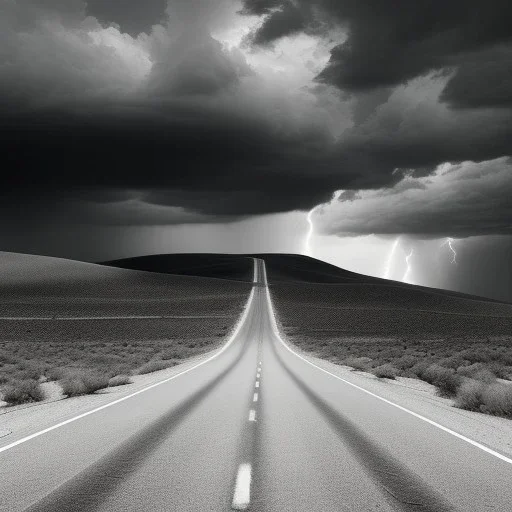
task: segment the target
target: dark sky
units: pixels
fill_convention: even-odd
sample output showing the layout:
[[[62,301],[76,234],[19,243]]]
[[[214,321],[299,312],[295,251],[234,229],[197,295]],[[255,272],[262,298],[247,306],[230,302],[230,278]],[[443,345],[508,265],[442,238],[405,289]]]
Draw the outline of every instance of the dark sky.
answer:
[[[230,223],[263,215],[310,209],[321,203],[330,203],[313,218],[320,232],[334,236],[378,235],[441,239],[511,235],[512,61],[512,5],[509,1],[311,0],[22,0],[0,3],[0,148],[2,161],[0,250],[30,246],[33,252],[69,255],[65,247],[44,242],[71,228],[88,239],[96,231],[158,226]],[[108,236],[101,240],[102,251],[117,239]],[[328,202],[339,189],[345,191],[338,200]]]

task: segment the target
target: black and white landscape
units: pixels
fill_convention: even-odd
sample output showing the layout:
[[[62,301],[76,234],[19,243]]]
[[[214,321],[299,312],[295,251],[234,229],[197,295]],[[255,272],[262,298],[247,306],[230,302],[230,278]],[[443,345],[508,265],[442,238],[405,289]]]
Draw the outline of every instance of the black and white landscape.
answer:
[[[512,511],[512,37],[512,3],[504,1],[301,0],[0,0],[0,511],[225,511]]]
[[[2,510],[66,511],[95,510],[297,510],[463,510],[506,509],[510,500],[512,384],[512,304],[358,275],[307,257],[286,254],[248,255],[195,254],[146,256],[96,265],[61,259],[3,253],[2,308],[0,339],[4,396],[12,401],[0,408]]]

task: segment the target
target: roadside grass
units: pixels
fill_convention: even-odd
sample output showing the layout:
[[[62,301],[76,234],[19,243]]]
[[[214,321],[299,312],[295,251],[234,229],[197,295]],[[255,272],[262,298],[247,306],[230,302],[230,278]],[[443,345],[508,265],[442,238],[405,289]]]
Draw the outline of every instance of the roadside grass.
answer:
[[[498,382],[484,382],[473,379],[466,379],[461,385],[457,391],[456,399],[456,404],[459,408],[505,417],[512,418],[512,386]]]
[[[44,400],[44,394],[41,388],[40,383],[34,380],[12,380],[3,388],[3,399],[9,405],[17,405],[29,402],[38,402]]]
[[[135,375],[168,367],[218,347],[239,317],[246,303],[252,284],[246,281],[132,271],[35,256],[7,254],[3,256],[5,279],[0,283],[2,314],[0,320],[0,400],[10,404],[39,400],[40,384],[46,381],[58,382],[65,390],[67,396],[98,392],[107,386],[124,385]],[[244,273],[252,268],[250,260],[243,260]],[[38,321],[38,317],[55,317],[55,321]],[[227,262],[223,271],[228,278],[231,267]],[[99,318],[106,316],[115,317],[106,321]],[[8,320],[4,317],[15,317],[19,320]],[[57,387],[49,386],[52,391]]]
[[[102,389],[131,383],[131,376],[145,374],[171,367],[190,357],[198,355],[216,347],[223,341],[216,330],[210,337],[131,341],[54,341],[0,342],[0,398],[11,405],[40,401],[45,399],[39,383],[47,381],[58,381],[64,393],[68,397],[94,393]],[[226,332],[228,328],[223,326],[222,331]]]
[[[110,378],[108,384],[109,387],[115,387],[125,385],[132,383],[132,380],[129,375],[125,375],[121,374]]]
[[[400,372],[394,365],[387,363],[376,367],[372,369],[372,373],[379,378],[385,378],[393,380],[398,376]]]
[[[71,397],[94,393],[99,390],[107,388],[109,384],[109,379],[105,374],[101,374],[93,371],[70,371],[60,382],[64,395]]]
[[[141,366],[141,367],[137,369],[137,373],[141,375],[150,373],[168,368],[174,366],[174,363],[167,361],[169,360],[162,361],[164,360],[151,360]]]
[[[440,396],[452,398],[456,407],[488,414],[512,418],[512,336],[480,337],[439,337],[427,339],[420,337],[330,337],[326,336],[315,338],[307,336],[288,336],[291,342],[316,356],[340,364],[348,366],[354,370],[367,372],[384,379],[395,379],[399,377],[415,378],[430,383],[436,387]]]

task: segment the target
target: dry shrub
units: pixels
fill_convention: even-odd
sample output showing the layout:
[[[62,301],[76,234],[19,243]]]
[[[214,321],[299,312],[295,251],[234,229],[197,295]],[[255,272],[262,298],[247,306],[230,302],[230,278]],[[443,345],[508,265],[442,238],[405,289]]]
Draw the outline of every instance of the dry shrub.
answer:
[[[45,375],[47,367],[44,363],[35,361],[26,361],[18,364],[19,371],[17,372],[16,377],[20,380],[38,380],[41,376]]]
[[[415,366],[419,362],[419,358],[418,357],[413,355],[406,354],[393,361],[393,365],[395,368],[403,370],[411,368]]]
[[[463,381],[458,390],[456,396],[456,406],[462,409],[473,411],[479,411],[482,400],[482,395],[485,384],[472,379],[468,379]]]
[[[498,383],[497,382],[488,384],[468,378],[458,389],[456,400],[456,405],[463,409],[481,412],[498,416],[507,417],[512,417],[512,386],[508,384]]]
[[[470,365],[459,367],[456,372],[460,375],[484,382],[489,383],[493,382],[497,379],[495,375],[484,363],[475,363]]]
[[[381,378],[395,379],[400,373],[397,368],[390,364],[383,364],[373,369],[372,372],[376,377]]]
[[[168,349],[163,351],[160,355],[161,360],[181,359],[184,357],[184,353],[183,348],[181,351],[176,349]]]
[[[348,357],[342,361],[344,365],[349,366],[356,370],[369,371],[372,359],[368,357]]]
[[[452,369],[445,368],[436,364],[432,364],[424,370],[420,376],[421,379],[429,383],[434,385],[438,388],[442,395],[449,396],[455,395],[461,382],[461,377]]]
[[[51,381],[58,381],[65,378],[68,374],[69,373],[69,369],[57,367],[53,368],[51,368],[46,371],[45,374],[48,380]]]
[[[488,384],[496,382],[496,378],[495,374],[488,369],[486,368],[482,368],[482,369],[474,373],[472,377],[474,379]]]
[[[481,410],[489,414],[507,417],[512,417],[512,386],[508,384],[498,383],[486,385],[482,392],[482,402]]]
[[[432,361],[430,360],[422,360],[412,366],[408,371],[411,375],[414,375],[420,378],[422,378],[423,373],[425,372],[428,367],[432,365]]]
[[[38,382],[34,380],[21,380],[17,381],[12,381],[3,389],[3,399],[10,405],[16,405],[25,403],[42,401],[44,398],[44,394]]]
[[[165,369],[175,365],[169,361],[155,360],[151,360],[140,367],[137,371],[138,374],[146,374]]]
[[[117,375],[109,379],[109,384],[108,382],[109,387],[113,387],[130,384],[132,381],[129,375]]]
[[[494,361],[488,364],[489,370],[498,378],[508,380],[512,380],[512,366],[508,366],[497,361]]]
[[[63,393],[69,397],[95,393],[98,390],[106,388],[109,384],[109,380],[107,376],[91,371],[76,371],[74,372],[70,370],[65,378],[60,381],[62,387]]]

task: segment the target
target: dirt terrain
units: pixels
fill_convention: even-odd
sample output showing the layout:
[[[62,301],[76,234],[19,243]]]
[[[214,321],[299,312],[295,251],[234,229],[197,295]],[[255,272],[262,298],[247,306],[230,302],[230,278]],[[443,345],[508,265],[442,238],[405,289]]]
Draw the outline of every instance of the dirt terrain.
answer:
[[[372,373],[381,378],[395,379],[400,376],[418,378],[436,386],[442,396],[452,397],[458,407],[512,418],[512,304],[456,293],[363,276],[302,256],[264,255],[272,294],[282,331],[292,343],[311,354],[335,363]]]
[[[119,375],[128,375],[171,366],[184,359],[212,349],[222,343],[242,311],[251,287],[249,283],[234,280],[160,274],[109,267],[55,258],[0,252],[0,385],[16,387],[21,381],[27,389],[27,394],[17,398],[14,389],[15,400],[25,401],[38,398],[33,382],[51,379],[64,379],[74,373],[93,372],[96,381],[99,373],[103,380]]]

